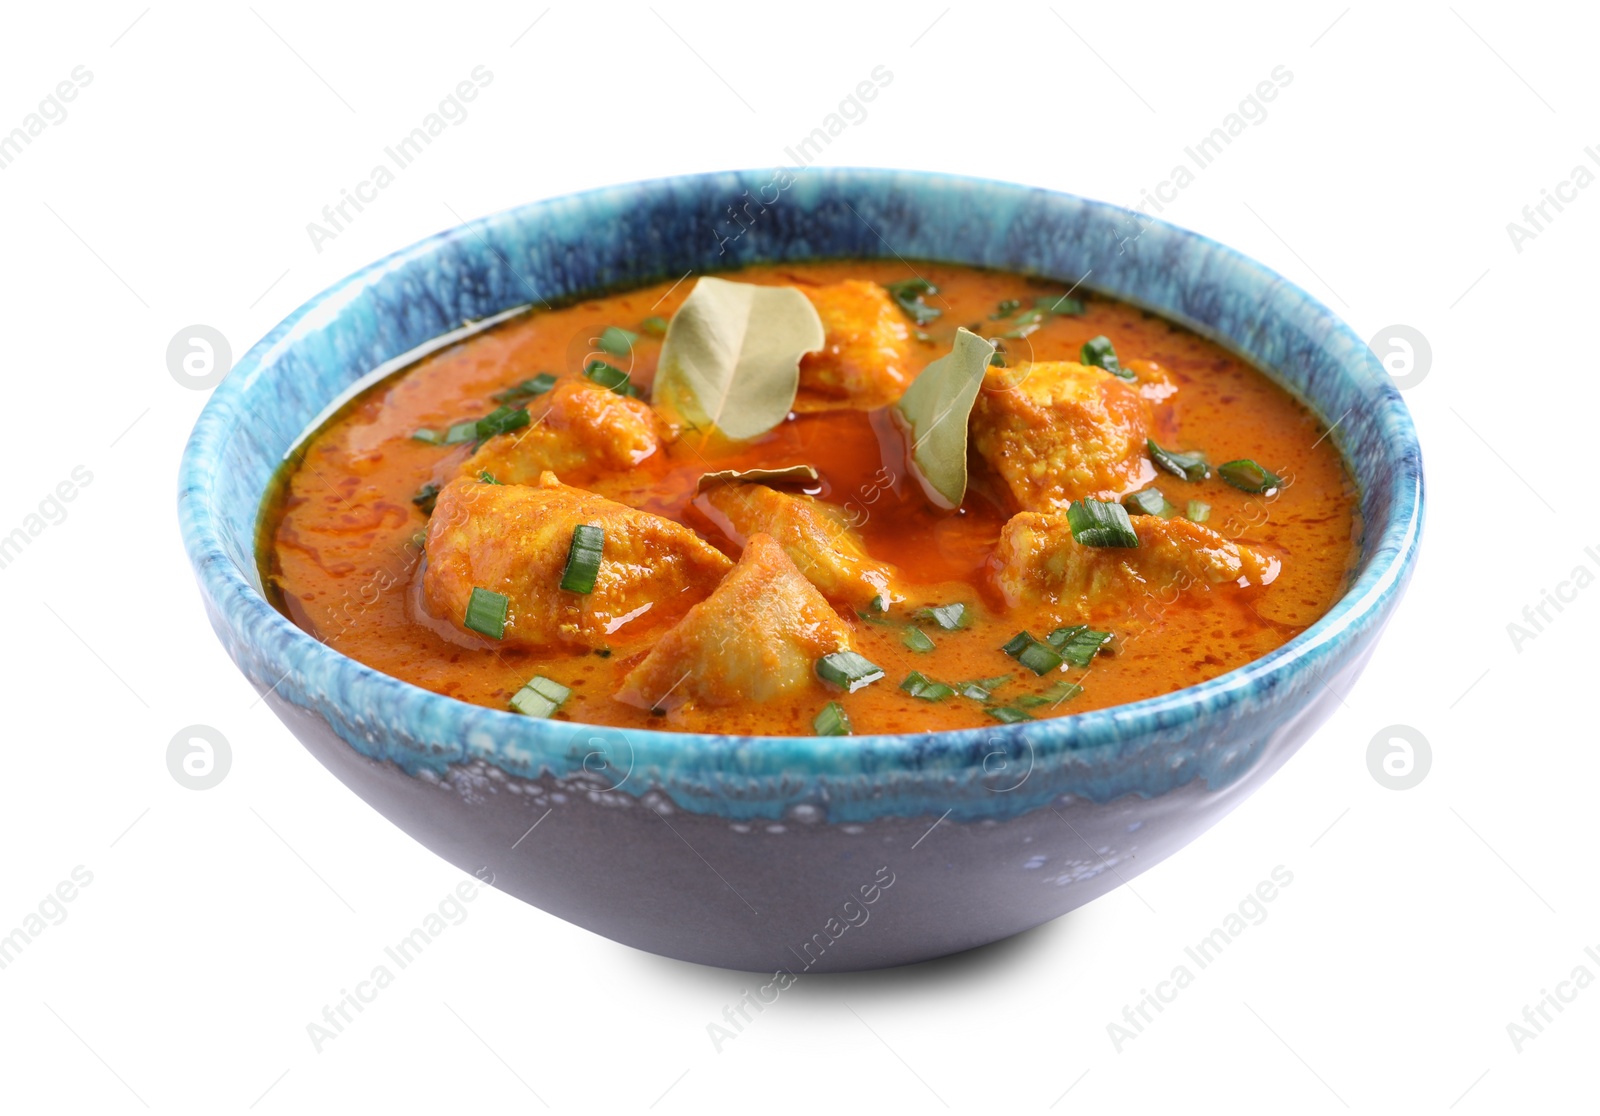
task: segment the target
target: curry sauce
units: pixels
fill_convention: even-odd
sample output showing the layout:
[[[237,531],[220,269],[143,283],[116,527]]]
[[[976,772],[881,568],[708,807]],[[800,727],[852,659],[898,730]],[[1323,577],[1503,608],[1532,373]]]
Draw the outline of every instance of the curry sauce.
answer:
[[[696,490],[702,475],[717,471],[811,465],[819,477],[790,487],[838,509],[871,559],[895,568],[906,599],[881,610],[833,599],[854,651],[883,670],[883,678],[849,693],[820,679],[766,700],[650,708],[617,700],[629,677],[666,633],[659,617],[621,626],[604,646],[510,647],[463,628],[459,616],[438,615],[424,589],[427,486],[444,487],[458,474],[474,446],[420,441],[415,431],[438,431],[495,410],[494,397],[541,373],[579,382],[596,356],[620,368],[648,400],[662,342],[640,323],[671,317],[693,285],[666,283],[521,315],[433,354],[360,394],[302,444],[263,507],[261,562],[269,594],[293,622],[331,647],[386,674],[465,701],[501,708],[539,674],[571,690],[553,717],[610,726],[765,735],[810,735],[821,708],[837,701],[858,735],[994,725],[997,707],[1037,718],[1075,713],[1158,695],[1217,676],[1281,646],[1321,616],[1344,591],[1361,539],[1355,489],[1324,426],[1306,407],[1246,362],[1190,331],[1120,302],[1081,293],[1082,313],[1050,315],[1026,336],[1014,337],[1017,310],[1067,285],[956,265],[894,261],[837,261],[748,268],[729,278],[814,291],[852,279],[891,284],[914,272],[930,282],[937,321],[907,324],[907,379],[948,351],[957,325],[999,342],[1005,367],[1079,359],[1086,341],[1104,336],[1124,364],[1155,371],[1166,388],[1151,405],[1149,437],[1161,446],[1203,450],[1210,463],[1253,458],[1282,480],[1267,492],[1244,492],[1213,472],[1198,482],[1149,468],[1136,487],[1158,487],[1181,518],[1192,501],[1208,506],[1202,526],[1270,564],[1271,577],[1170,591],[1160,584],[1127,593],[1095,624],[1113,635],[1089,664],[1035,674],[1002,648],[1022,630],[1042,640],[1061,617],[1003,593],[997,552],[1008,523],[1022,508],[994,464],[973,448],[967,496],[954,511],[937,508],[908,469],[904,438],[887,408],[805,406],[758,439],[736,444],[680,428],[655,452],[625,468],[556,470],[561,481],[685,527],[733,560],[747,544]],[[900,686],[912,672],[957,687],[966,680],[994,681],[990,697],[922,700]],[[918,610],[956,602],[965,604],[965,627],[946,631]],[[607,325],[638,333],[625,356],[596,350]],[[536,416],[547,395],[521,401]],[[1060,701],[1062,679],[1082,687]]]

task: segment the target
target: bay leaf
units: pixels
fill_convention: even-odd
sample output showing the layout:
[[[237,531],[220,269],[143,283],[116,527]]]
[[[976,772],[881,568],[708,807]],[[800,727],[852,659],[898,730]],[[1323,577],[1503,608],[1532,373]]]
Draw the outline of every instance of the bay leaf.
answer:
[[[696,490],[697,494],[719,485],[750,483],[782,483],[815,482],[819,479],[819,472],[812,466],[802,464],[773,469],[761,468],[746,470],[724,470],[703,474],[698,480]]]
[[[894,406],[909,432],[912,468],[929,499],[944,509],[960,507],[967,484],[968,419],[996,346],[963,327],[957,330],[952,351],[927,365]]]
[[[782,422],[791,410],[798,387],[798,364],[804,354],[823,348],[826,333],[814,306],[798,289],[739,283],[707,276],[701,279],[668,324],[655,379],[655,397],[694,426],[712,426],[730,439],[742,440],[756,437]]]

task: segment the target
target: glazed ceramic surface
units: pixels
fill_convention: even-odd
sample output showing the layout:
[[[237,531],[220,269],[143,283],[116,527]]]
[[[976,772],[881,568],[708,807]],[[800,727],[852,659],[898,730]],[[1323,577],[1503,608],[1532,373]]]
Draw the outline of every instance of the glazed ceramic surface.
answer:
[[[1098,202],[989,181],[899,171],[808,169],[791,173],[723,173],[631,184],[523,206],[443,233],[362,270],[301,307],[251,350],[218,387],[194,430],[181,465],[180,512],[185,540],[213,626],[230,655],[292,732],[349,787],[436,854],[530,903],[618,941],[677,958],[747,970],[843,971],[913,962],[991,942],[1037,925],[1099,896],[1181,848],[1253,791],[1310,736],[1359,673],[1409,579],[1422,527],[1422,470],[1409,413],[1375,356],[1336,316],[1288,281],[1212,240]],[[1365,537],[1349,590],[1325,617],[1279,650],[1215,680],[1154,699],[1073,716],[977,730],[888,736],[755,738],[612,729],[528,718],[436,695],[370,670],[300,631],[263,599],[253,548],[261,498],[275,469],[325,408],[374,371],[464,324],[517,308],[757,262],[884,255],[945,260],[1073,281],[1183,323],[1245,355],[1337,426],[1332,436],[1358,482]]]

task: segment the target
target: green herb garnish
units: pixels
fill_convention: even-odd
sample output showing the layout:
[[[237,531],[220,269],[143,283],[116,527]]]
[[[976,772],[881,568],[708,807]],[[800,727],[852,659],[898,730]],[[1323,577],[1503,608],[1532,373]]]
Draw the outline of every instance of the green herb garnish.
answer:
[[[829,701],[813,720],[814,734],[820,736],[842,736],[851,735],[853,730],[847,714],[837,702]]]
[[[962,695],[976,701],[986,701],[995,689],[1012,681],[1014,677],[1011,673],[984,679],[970,680],[956,684],[956,691]]]
[[[1124,497],[1122,505],[1130,513],[1136,515],[1151,515],[1163,518],[1170,518],[1177,514],[1177,508],[1169,502],[1159,488],[1152,487]]]
[[[1011,329],[998,335],[1001,339],[1021,339],[1026,337],[1037,330],[1047,315],[1045,310],[1035,307],[1024,312],[1016,318]]]
[[[435,445],[440,444],[444,441],[444,435],[435,430],[427,428],[419,428],[410,435],[413,440]]]
[[[645,319],[641,324],[641,330],[649,335],[660,337],[666,334],[668,326],[667,320],[658,316],[652,316]]]
[[[508,597],[499,593],[473,586],[463,621],[464,627],[496,640],[502,640],[509,607]]]
[[[931,621],[944,631],[954,631],[966,628],[970,622],[967,613],[967,606],[961,602],[954,602],[946,605],[928,607],[917,610],[913,615],[914,619]]]
[[[1107,501],[1086,500],[1072,502],[1067,511],[1068,523],[1075,541],[1082,545],[1100,547],[1139,547],[1139,540],[1122,505]]]
[[[584,375],[593,382],[617,394],[638,398],[641,394],[636,386],[632,384],[629,374],[604,361],[595,360],[589,362],[584,369]]]
[[[1000,649],[1039,676],[1057,669],[1062,665],[1064,658],[1057,650],[1048,643],[1038,641],[1027,631],[1020,632]]]
[[[510,705],[513,710],[531,717],[549,718],[571,694],[570,688],[541,675],[537,675],[525,684],[510,700]]]
[[[1076,697],[1084,691],[1081,685],[1063,679],[1058,681],[1046,690],[1038,694],[1025,695],[1016,699],[1016,704],[1024,708],[1036,708],[1046,705],[1054,706]]]
[[[1009,706],[988,706],[985,711],[991,716],[1002,723],[1011,724],[1035,719],[1030,715],[1019,709]]]
[[[995,312],[988,316],[993,320],[1003,320],[1017,311],[1021,305],[1021,301],[1014,298],[1008,298],[999,302]]]
[[[1211,507],[1208,503],[1199,500],[1191,499],[1187,504],[1186,517],[1191,521],[1197,523],[1203,523],[1210,519]]]
[[[447,430],[444,440],[446,444],[457,444],[472,441],[477,438],[478,424],[477,419],[466,422],[454,424]]]
[[[496,435],[503,434],[527,425],[530,421],[527,411],[503,405],[475,423],[475,436],[478,441],[483,441]]]
[[[1210,468],[1203,453],[1199,451],[1178,452],[1164,449],[1151,439],[1147,439],[1147,449],[1153,461],[1159,466],[1180,477],[1192,482],[1199,482],[1210,476]]]
[[[849,692],[853,692],[883,677],[884,671],[854,651],[839,651],[826,656],[817,661],[815,669],[820,678]]]
[[[902,634],[902,641],[912,652],[923,653],[932,652],[935,648],[935,642],[917,627],[907,627]]]
[[[431,515],[435,509],[437,497],[441,491],[439,485],[429,483],[424,485],[411,499],[413,504],[417,506],[425,515]]]
[[[1058,296],[1041,296],[1035,300],[1035,307],[1053,315],[1068,316],[1082,315],[1085,306],[1081,300],[1064,295]]]
[[[1076,625],[1056,629],[1047,636],[1047,642],[1067,660],[1079,667],[1087,667],[1100,648],[1110,640],[1112,632],[1092,629],[1085,625]]]
[[[915,698],[928,701],[940,701],[955,695],[956,691],[948,685],[930,679],[918,672],[912,671],[900,685],[900,689]]]
[[[925,304],[922,296],[938,294],[938,288],[928,281],[919,277],[883,284],[885,289],[900,308],[917,326],[924,326],[940,317],[942,312]]]
[[[630,354],[634,343],[638,338],[638,334],[615,326],[607,326],[596,341],[597,347],[602,351],[617,356],[626,356]]]
[[[1135,377],[1121,366],[1111,341],[1103,334],[1084,343],[1080,350],[1081,362],[1086,365],[1096,366],[1125,380],[1133,380]]]
[[[495,402],[507,405],[514,405],[549,392],[557,384],[557,379],[552,373],[542,372],[536,376],[490,397]]]
[[[1238,459],[1218,466],[1218,474],[1226,482],[1237,489],[1254,494],[1262,494],[1278,488],[1282,485],[1282,478],[1251,459]]]
[[[602,556],[605,532],[603,528],[580,523],[573,530],[569,551],[560,584],[560,589],[585,595],[593,591]]]

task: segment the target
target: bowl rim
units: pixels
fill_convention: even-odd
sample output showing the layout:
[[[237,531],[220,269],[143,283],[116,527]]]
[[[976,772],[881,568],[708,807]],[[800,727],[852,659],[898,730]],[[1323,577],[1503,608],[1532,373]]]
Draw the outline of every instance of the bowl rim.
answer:
[[[321,704],[395,711],[384,728],[416,744],[415,754],[389,757],[410,773],[480,759],[522,778],[573,768],[574,748],[587,733],[621,737],[628,743],[628,770],[645,765],[689,775],[752,778],[798,774],[871,777],[890,771],[927,771],[935,761],[969,767],[995,755],[995,741],[1024,740],[1031,762],[1068,752],[1081,754],[1180,729],[1201,715],[1223,714],[1310,671],[1326,687],[1324,664],[1386,618],[1414,568],[1423,522],[1424,492],[1420,445],[1408,409],[1376,356],[1335,312],[1269,267],[1203,234],[1109,203],[1057,190],[965,175],[870,167],[805,167],[804,174],[836,190],[850,186],[961,187],[1049,197],[1078,207],[1096,220],[1135,221],[1205,246],[1242,272],[1270,285],[1292,318],[1344,346],[1337,363],[1393,438],[1384,445],[1388,517],[1376,536],[1366,521],[1356,577],[1323,616],[1279,648],[1215,678],[1138,701],[1042,720],[964,729],[841,737],[740,735],[615,727],[527,717],[434,693],[375,670],[315,639],[274,608],[227,552],[215,504],[216,462],[249,412],[247,393],[293,347],[295,329],[335,314],[382,277],[468,238],[482,239],[499,224],[559,216],[561,210],[633,200],[650,193],[740,184],[771,176],[769,171],[717,171],[620,183],[524,203],[447,228],[358,269],[302,303],[249,349],[212,392],[184,448],[179,471],[179,516],[187,553],[225,646],[229,635],[257,651],[278,681],[250,680],[277,700],[311,708]],[[1318,405],[1253,361],[1254,366],[1328,422]],[[1151,309],[1230,347],[1238,347],[1168,309]],[[1362,478],[1339,449],[1362,497],[1375,478]],[[309,692],[295,673],[313,674],[324,683]],[[460,740],[437,740],[442,725]],[[1110,295],[1138,305],[1137,296]]]

